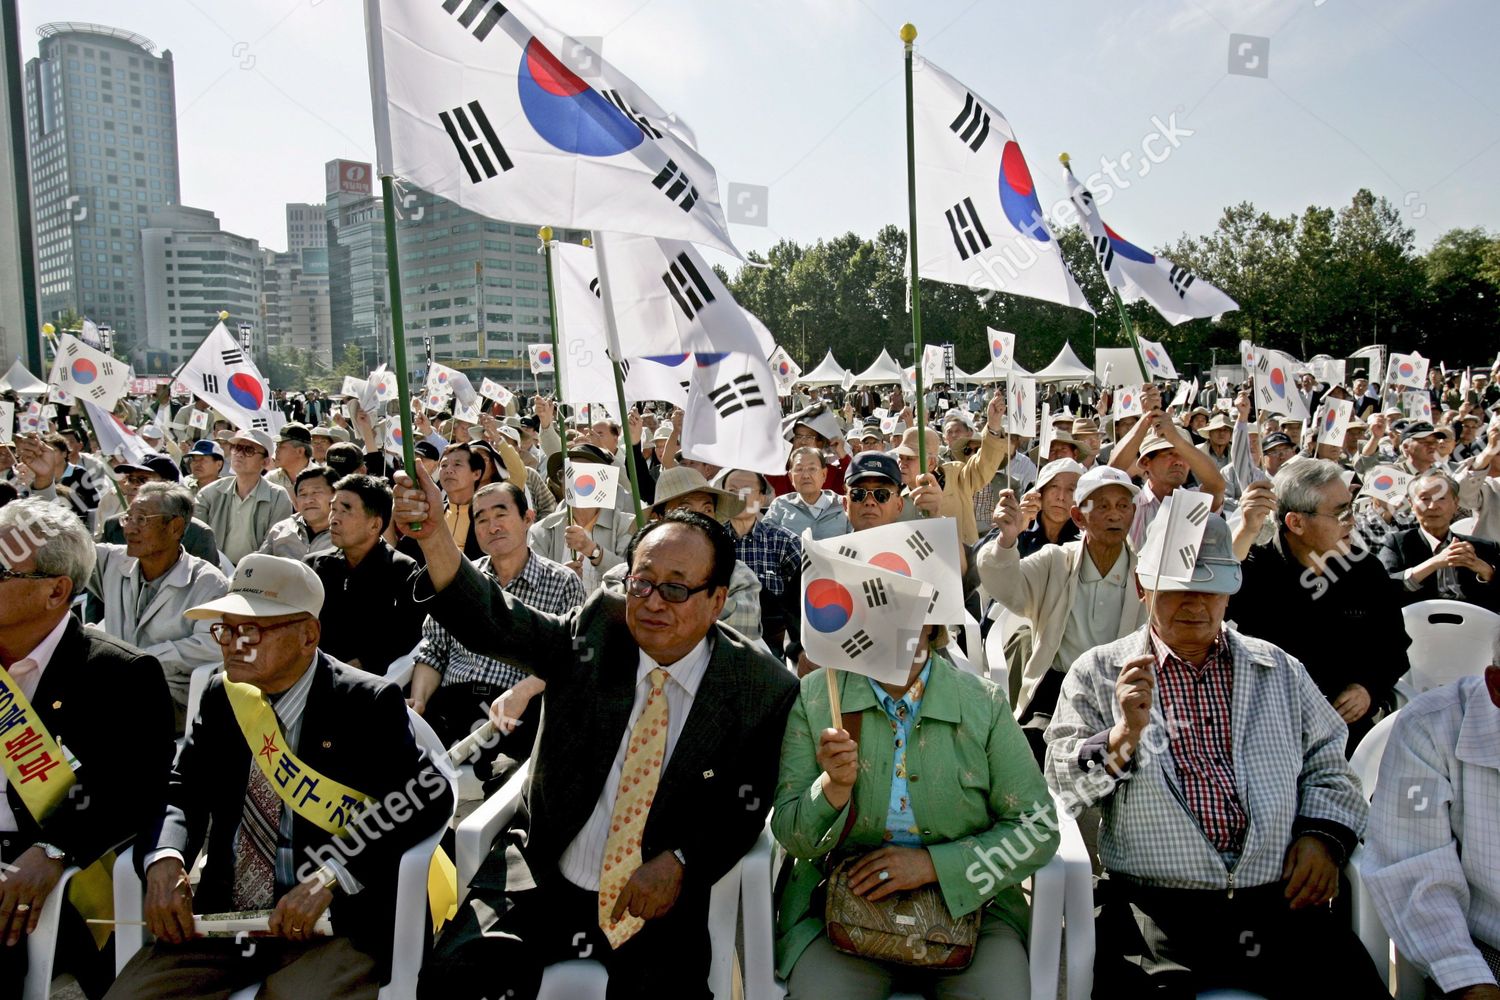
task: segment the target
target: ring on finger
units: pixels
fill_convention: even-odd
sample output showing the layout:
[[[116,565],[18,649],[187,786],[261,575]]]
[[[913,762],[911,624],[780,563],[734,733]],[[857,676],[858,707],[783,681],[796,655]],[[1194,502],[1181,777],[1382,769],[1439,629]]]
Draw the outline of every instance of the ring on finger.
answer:
[[[882,882],[887,881],[891,877],[889,871],[885,870],[882,870],[878,872],[877,878]]]

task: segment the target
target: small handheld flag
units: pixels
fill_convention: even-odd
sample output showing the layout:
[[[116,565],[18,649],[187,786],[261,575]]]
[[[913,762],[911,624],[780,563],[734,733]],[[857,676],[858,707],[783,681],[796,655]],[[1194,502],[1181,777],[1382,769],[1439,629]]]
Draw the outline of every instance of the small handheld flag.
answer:
[[[612,466],[594,463],[568,462],[565,466],[566,502],[569,507],[575,509],[601,508],[613,509],[616,503],[618,487],[618,470]]]

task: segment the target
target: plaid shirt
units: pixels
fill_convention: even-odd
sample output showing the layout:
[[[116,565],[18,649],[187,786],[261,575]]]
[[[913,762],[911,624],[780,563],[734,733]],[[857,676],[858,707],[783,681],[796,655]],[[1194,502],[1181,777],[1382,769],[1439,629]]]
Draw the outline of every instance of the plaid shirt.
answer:
[[[736,557],[755,573],[762,585],[773,595],[779,597],[784,593],[787,579],[795,578],[801,559],[801,541],[788,529],[759,519],[747,534],[736,537]]]
[[[1243,842],[1247,819],[1235,787],[1231,733],[1232,716],[1233,670],[1222,632],[1216,637],[1203,667],[1195,667],[1176,655],[1152,629],[1150,636],[1157,659],[1157,689],[1164,717],[1179,724],[1170,727],[1170,749],[1188,807],[1221,855],[1236,856]]]
[[[444,627],[429,615],[422,626],[422,638],[415,659],[440,671],[442,685],[487,681],[508,689],[526,676],[525,672],[510,663],[476,653],[456,642]],[[529,556],[521,571],[503,588],[533,610],[560,616],[583,603],[585,594],[578,576],[566,568],[533,552]],[[485,556],[474,563],[482,573],[492,576],[489,557]]]
[[[1114,692],[1123,663],[1152,652],[1146,625],[1130,635],[1084,653],[1067,673],[1047,738],[1046,774],[1051,785],[1065,798],[1099,803],[1103,812],[1098,854],[1105,869],[1163,888],[1220,889],[1247,888],[1279,881],[1286,851],[1296,837],[1315,833],[1350,853],[1365,828],[1369,805],[1343,753],[1348,730],[1300,663],[1273,644],[1228,630],[1220,635],[1233,673],[1230,715],[1234,785],[1247,821],[1239,856],[1231,863],[1219,852],[1188,805],[1169,736],[1184,720],[1167,721],[1160,704],[1153,705],[1150,721],[1124,775],[1114,776],[1103,764],[1110,728],[1123,717]]]

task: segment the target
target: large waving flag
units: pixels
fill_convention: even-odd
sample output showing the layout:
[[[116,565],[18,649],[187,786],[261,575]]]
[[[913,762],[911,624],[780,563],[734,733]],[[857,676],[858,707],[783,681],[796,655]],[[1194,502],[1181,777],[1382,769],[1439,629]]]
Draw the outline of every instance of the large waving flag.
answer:
[[[595,251],[608,271],[609,293],[615,316],[620,358],[632,358],[696,352],[743,352],[767,359],[777,346],[768,330],[738,304],[695,247],[684,241],[599,232]]]
[[[116,403],[127,391],[131,375],[129,365],[107,354],[90,346],[71,334],[63,333],[60,338],[49,380],[49,398],[68,405],[77,399],[90,401],[107,410],[112,409]]]
[[[1046,223],[1029,169],[1014,133],[1004,115],[926,59],[912,76],[917,200],[918,267],[920,276],[986,291],[1002,291],[1093,311],[1068,269],[1056,241]]]
[[[178,373],[177,379],[188,386],[194,395],[204,400],[237,428],[276,432],[286,423],[285,416],[273,406],[270,387],[236,337],[220,321]]]
[[[694,355],[682,436],[682,451],[687,458],[720,466],[777,475],[785,472],[787,444],[780,432],[780,410],[775,381],[768,362],[757,354],[698,354]],[[651,362],[638,360],[633,366]]]
[[[960,571],[958,530],[955,518],[927,518],[868,529],[837,537],[834,541],[836,550],[846,557],[925,582],[934,588],[932,603],[924,612],[924,621],[937,624],[957,624],[964,620],[963,592]]]
[[[1253,379],[1257,409],[1273,413],[1279,413],[1296,420],[1308,421],[1311,415],[1305,401],[1295,385],[1294,376],[1296,362],[1286,354],[1267,348],[1257,348]]]
[[[365,0],[372,94],[380,168],[488,217],[583,229],[638,233],[699,242],[739,256],[726,228],[714,167],[696,151],[692,132],[586,44],[556,29],[522,0]]]
[[[925,615],[932,601],[933,587],[920,579],[850,557],[840,547],[845,537],[814,541],[810,530],[803,534],[802,612],[803,616],[802,640],[808,659],[826,668],[850,670],[888,684],[905,683],[909,678]]]
[[[110,458],[122,458],[135,463],[142,462],[151,452],[150,447],[131,429],[109,410],[84,399],[83,403],[99,442],[99,453]]]
[[[1188,271],[1127,241],[1103,222],[1091,193],[1075,177],[1065,160],[1064,173],[1070,196],[1080,216],[1080,223],[1091,242],[1104,277],[1126,301],[1146,300],[1171,324],[1176,325],[1192,319],[1210,317],[1238,309],[1237,303],[1219,289]]]

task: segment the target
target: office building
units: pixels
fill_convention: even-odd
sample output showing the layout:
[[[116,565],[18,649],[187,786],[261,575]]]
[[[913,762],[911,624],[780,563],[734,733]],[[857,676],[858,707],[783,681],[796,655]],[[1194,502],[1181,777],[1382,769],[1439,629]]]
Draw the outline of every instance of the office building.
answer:
[[[138,343],[137,354],[144,353],[144,371],[167,371],[186,360],[217,323],[220,311],[228,311],[230,329],[250,324],[249,347],[258,354],[266,345],[260,318],[262,303],[262,255],[258,241],[223,230],[212,211],[182,206],[172,206],[150,211],[141,232],[142,283],[140,290],[148,336]]]
[[[294,253],[307,248],[323,248],[327,246],[325,210],[324,204],[288,203],[286,207],[287,246],[288,252]]]

